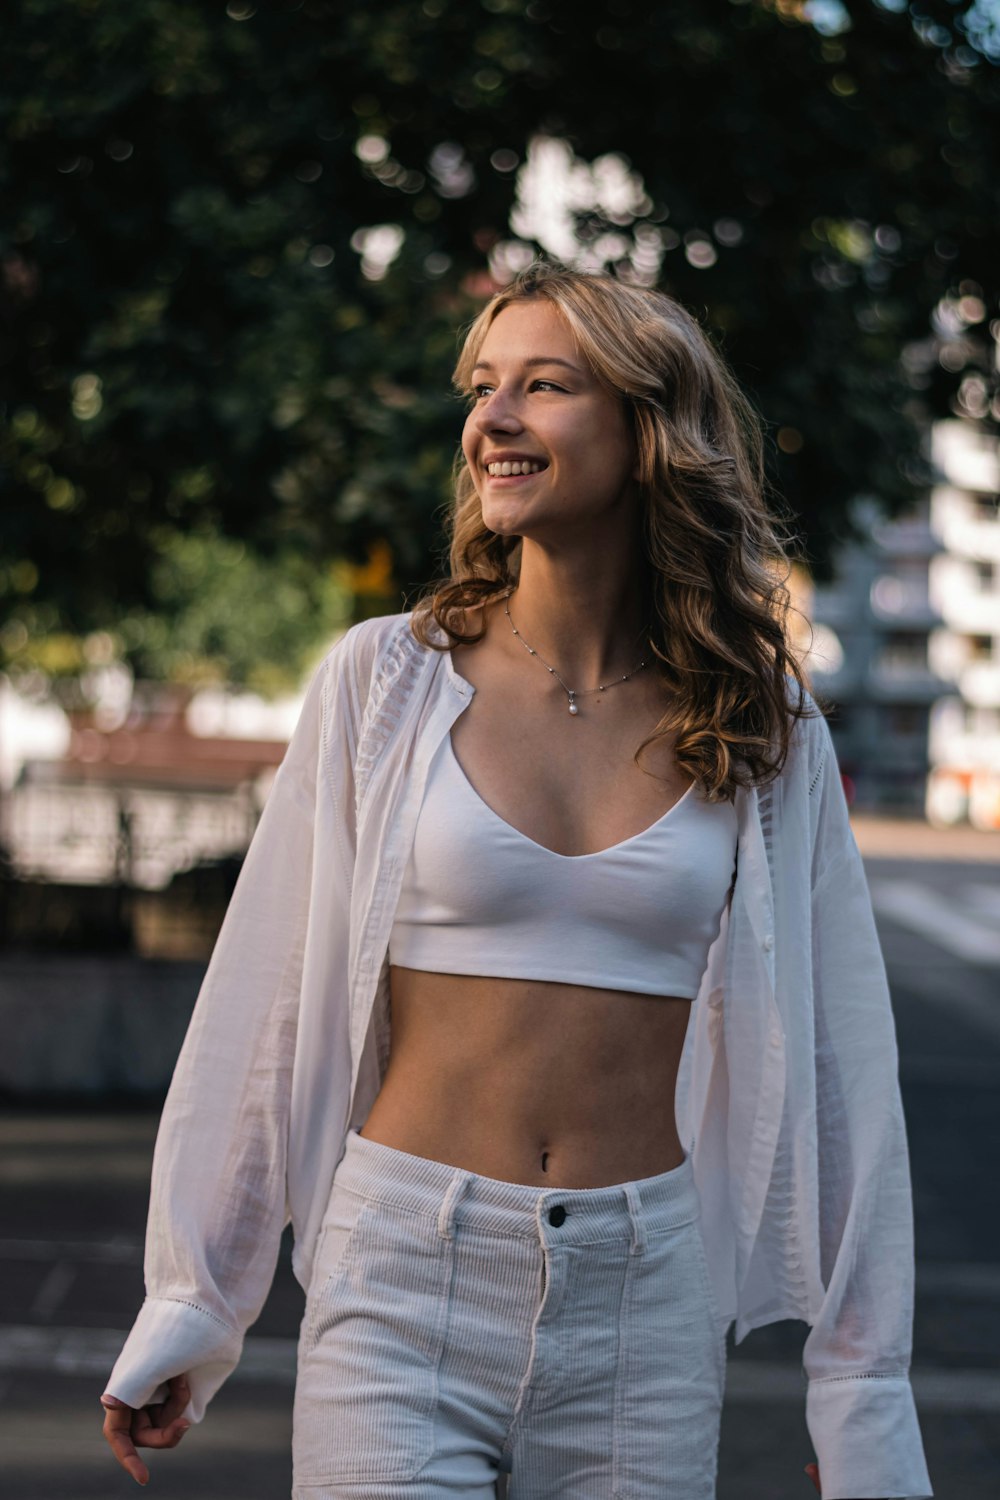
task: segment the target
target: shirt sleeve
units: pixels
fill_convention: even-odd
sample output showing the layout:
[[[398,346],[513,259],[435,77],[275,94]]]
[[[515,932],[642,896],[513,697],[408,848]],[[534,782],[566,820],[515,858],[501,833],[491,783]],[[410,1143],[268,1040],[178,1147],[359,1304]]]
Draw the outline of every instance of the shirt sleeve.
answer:
[[[914,1257],[912,1196],[907,1142],[898,1078],[898,1052],[887,978],[862,861],[854,836],[828,726],[820,719],[816,729],[821,756],[812,781],[814,824],[812,901],[821,1275],[825,1294],[804,1346],[807,1423],[819,1466],[823,1500],[876,1500],[882,1497],[926,1497],[932,1494],[909,1376],[914,1296]]]
[[[154,1154],[145,1259],[146,1297],[105,1389],[135,1408],[163,1398],[168,1378],[185,1373],[192,1396],[186,1415],[195,1422],[238,1361],[246,1328],[258,1317],[273,1279],[286,1213],[286,1147],[291,1079],[310,894],[317,785],[324,759],[320,752],[326,690],[337,644],[314,676],[287,752],[278,770],[240,874],[202,984],[161,1117]]]

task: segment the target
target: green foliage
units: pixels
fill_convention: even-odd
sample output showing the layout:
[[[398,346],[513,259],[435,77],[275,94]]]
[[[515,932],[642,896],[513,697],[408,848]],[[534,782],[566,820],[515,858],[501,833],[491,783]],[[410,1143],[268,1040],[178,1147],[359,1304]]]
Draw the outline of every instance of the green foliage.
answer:
[[[462,414],[448,387],[457,334],[490,284],[484,270],[508,231],[516,168],[536,132],[565,136],[582,159],[623,151],[649,190],[644,219],[663,245],[660,281],[712,329],[770,425],[770,480],[795,513],[810,556],[820,569],[855,492],[875,492],[892,512],[928,477],[917,447],[922,422],[959,409],[996,423],[994,344],[986,325],[997,316],[999,70],[962,32],[970,5],[921,0],[919,11],[849,0],[844,31],[825,36],[791,0],[742,0],[712,8],[697,0],[596,0],[582,13],[577,0],[385,0],[356,8],[315,0],[199,5],[171,0],[23,0],[8,11],[0,184],[11,212],[0,229],[0,505],[2,509],[0,644],[12,659],[42,636],[117,629],[135,667],[174,675],[207,670],[250,676],[252,652],[292,657],[334,618],[320,598],[331,561],[365,562],[374,544],[389,541],[397,603],[438,566],[440,517]],[[239,640],[238,600],[272,596],[274,630]],[[577,229],[597,250],[622,224],[584,212]],[[381,277],[376,226],[397,226],[398,254]],[[928,320],[943,298],[951,318],[944,333]]]
[[[296,684],[310,661],[312,641],[330,639],[349,622],[352,594],[333,568],[320,566],[301,552],[267,558],[249,551],[244,543],[219,536],[173,531],[162,535],[159,556],[151,572],[152,609],[124,614],[115,628],[124,655],[134,662],[141,676],[202,684],[212,679],[270,694]]]
[[[213,534],[162,529],[158,537],[159,552],[148,577],[150,604],[116,613],[113,629],[80,637],[51,627],[51,617],[43,608],[29,630],[19,618],[7,621],[4,643],[8,669],[22,681],[43,674],[68,704],[86,701],[73,684],[95,667],[115,660],[128,661],[139,677],[192,684],[225,683],[271,695],[296,687],[315,656],[315,642],[328,641],[349,624],[355,597],[350,569],[317,563],[299,551],[266,557],[240,541]]]

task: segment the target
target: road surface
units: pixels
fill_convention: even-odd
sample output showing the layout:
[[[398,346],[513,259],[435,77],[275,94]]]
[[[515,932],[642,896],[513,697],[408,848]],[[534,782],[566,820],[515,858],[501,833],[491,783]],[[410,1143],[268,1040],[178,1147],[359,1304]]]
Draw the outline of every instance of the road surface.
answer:
[[[913,1171],[918,1263],[913,1376],[933,1481],[940,1500],[996,1500],[1000,1485],[1000,1216],[995,1185],[1000,1133],[1000,836],[940,835],[857,821],[855,827],[863,852],[893,994]],[[22,1110],[0,1115],[0,1487],[5,1500],[107,1500],[136,1493],[134,1485],[114,1464],[99,1434],[101,1385],[142,1296],[141,1241],[156,1113],[62,1113]],[[295,1336],[303,1302],[290,1270],[286,1244],[271,1298],[250,1337],[242,1367],[214,1401],[207,1420],[173,1453],[151,1456],[152,1491],[163,1500],[280,1500],[290,1492],[289,1437]],[[802,1468],[812,1457],[805,1425],[800,1357],[805,1325],[783,1324],[755,1331],[730,1356],[720,1459],[719,1500],[809,1500],[815,1493]]]

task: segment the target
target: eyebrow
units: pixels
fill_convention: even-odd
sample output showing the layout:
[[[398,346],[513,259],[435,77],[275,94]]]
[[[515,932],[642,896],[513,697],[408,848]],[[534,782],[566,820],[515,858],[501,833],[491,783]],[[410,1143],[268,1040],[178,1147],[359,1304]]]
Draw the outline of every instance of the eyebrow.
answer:
[[[531,367],[543,365],[558,365],[563,366],[580,375],[585,373],[579,366],[567,360],[553,356],[538,356],[524,360],[525,365]],[[479,360],[473,367],[474,371],[480,369],[491,371],[495,368],[490,362]]]

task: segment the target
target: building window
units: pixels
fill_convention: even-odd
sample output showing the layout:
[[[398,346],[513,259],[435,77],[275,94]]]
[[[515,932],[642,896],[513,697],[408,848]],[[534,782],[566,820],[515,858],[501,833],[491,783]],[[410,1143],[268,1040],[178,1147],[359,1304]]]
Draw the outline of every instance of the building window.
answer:
[[[910,737],[926,733],[928,725],[928,711],[916,705],[901,705],[890,705],[886,710],[885,717],[886,729],[893,735]]]
[[[970,500],[975,520],[997,521],[1000,517],[1000,494],[983,494],[970,494]]]
[[[968,636],[968,651],[969,659],[975,661],[990,661],[993,657],[993,637],[985,634],[976,634]]]
[[[878,659],[878,666],[888,674],[907,673],[916,670],[926,670],[928,665],[927,644],[927,634],[922,632],[888,631],[885,636]]]
[[[920,560],[903,560],[893,564],[893,571],[881,575],[872,582],[870,593],[871,605],[876,615],[887,620],[911,611],[925,612],[929,605],[928,582],[928,566]]]
[[[995,564],[991,561],[976,561],[974,565],[979,592],[992,592],[995,584],[996,574]]]
[[[1000,728],[1000,714],[993,708],[979,706],[967,703],[964,707],[964,728],[967,735],[974,738],[989,738],[995,736]]]

